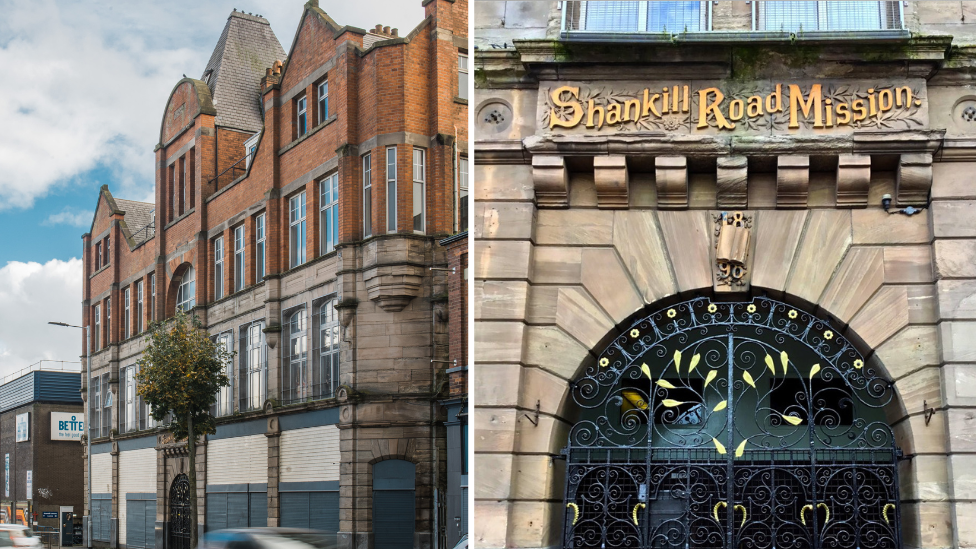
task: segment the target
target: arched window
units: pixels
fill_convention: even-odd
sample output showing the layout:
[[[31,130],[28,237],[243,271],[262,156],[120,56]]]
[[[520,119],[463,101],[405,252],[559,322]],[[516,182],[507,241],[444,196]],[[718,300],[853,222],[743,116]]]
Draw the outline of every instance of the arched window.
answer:
[[[289,354],[287,358],[287,367],[282,370],[283,403],[297,402],[305,400],[309,397],[307,363],[308,356],[307,341],[307,314],[304,308],[291,315],[289,322]]]
[[[243,354],[241,358],[241,411],[248,411],[260,409],[264,403],[266,397],[267,383],[267,348],[264,333],[264,322],[258,321],[241,328]]]
[[[176,307],[176,311],[188,311],[195,306],[195,273],[192,266],[188,266],[181,279],[177,290]]]
[[[318,364],[314,372],[313,389],[313,397],[332,397],[338,384],[339,372],[339,329],[338,316],[335,307],[335,300],[330,300],[320,306],[319,317],[319,341]]]
[[[378,548],[391,549],[412,549],[414,545],[416,502],[415,487],[415,465],[409,461],[393,459],[379,462],[373,465],[373,520],[374,546]]]
[[[701,297],[646,316],[622,332],[572,385],[572,396],[581,413],[569,436],[563,547],[714,547],[879,548],[900,548],[897,449],[883,409],[895,400],[892,385],[826,322],[766,297],[743,303],[713,303]]]

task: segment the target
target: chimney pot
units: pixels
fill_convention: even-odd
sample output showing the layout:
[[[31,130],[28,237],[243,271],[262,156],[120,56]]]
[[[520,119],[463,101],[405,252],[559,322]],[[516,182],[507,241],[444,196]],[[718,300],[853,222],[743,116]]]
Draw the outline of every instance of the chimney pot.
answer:
[[[392,28],[391,31],[393,37],[397,37],[398,35],[398,29],[396,28]]]
[[[385,26],[383,29],[384,34],[389,35],[390,33],[390,28],[389,26]]]
[[[272,75],[272,68],[268,67],[270,68],[266,68],[266,76],[269,77]]]
[[[381,24],[377,24],[374,29],[374,32],[378,34],[382,32],[382,26]]]

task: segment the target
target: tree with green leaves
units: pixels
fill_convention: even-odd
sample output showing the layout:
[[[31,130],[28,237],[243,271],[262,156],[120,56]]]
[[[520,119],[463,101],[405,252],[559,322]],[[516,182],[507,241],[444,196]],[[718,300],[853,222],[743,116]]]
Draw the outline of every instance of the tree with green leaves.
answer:
[[[186,440],[189,457],[189,481],[191,517],[190,548],[195,549],[198,541],[197,530],[198,526],[196,488],[196,442],[199,437],[216,432],[214,419],[210,413],[211,407],[215,402],[220,388],[230,384],[224,371],[226,362],[234,355],[217,342],[211,339],[196,316],[178,312],[175,317],[151,325],[147,334],[148,344],[139,363],[140,370],[137,375],[138,393],[150,407],[153,419],[160,422],[170,415],[171,422],[168,426],[176,441]]]

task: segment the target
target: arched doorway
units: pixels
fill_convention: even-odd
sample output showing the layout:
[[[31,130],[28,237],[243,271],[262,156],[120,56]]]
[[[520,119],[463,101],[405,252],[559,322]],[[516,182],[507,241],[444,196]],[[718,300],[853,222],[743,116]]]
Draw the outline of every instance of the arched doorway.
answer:
[[[900,548],[899,511],[896,463],[899,453],[882,409],[894,400],[894,387],[867,363],[855,347],[822,320],[781,302],[761,297],[748,302],[718,303],[700,297],[651,314],[635,322],[600,353],[596,362],[572,384],[572,395],[581,412],[569,435],[563,547],[795,548]]]
[[[169,495],[170,528],[168,545],[169,549],[190,549],[190,544],[191,521],[190,488],[187,474],[179,474],[172,482]]]

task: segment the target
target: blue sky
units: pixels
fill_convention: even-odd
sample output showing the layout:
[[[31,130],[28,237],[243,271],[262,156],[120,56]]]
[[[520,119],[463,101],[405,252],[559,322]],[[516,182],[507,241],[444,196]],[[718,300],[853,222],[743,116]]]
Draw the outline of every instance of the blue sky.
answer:
[[[99,186],[107,184],[116,198],[153,201],[153,151],[166,98],[182,74],[199,78],[232,9],[264,15],[287,53],[305,4],[298,0],[173,1],[168,3],[125,0],[56,1],[52,0],[0,0],[0,65],[8,76],[0,91],[0,232],[4,237],[0,242],[0,377],[42,359],[76,360],[81,350],[79,331],[46,326],[49,319],[81,324],[81,235],[89,229]],[[421,0],[320,0],[320,7],[340,24],[369,28],[378,23],[398,28],[404,36],[424,19]]]

